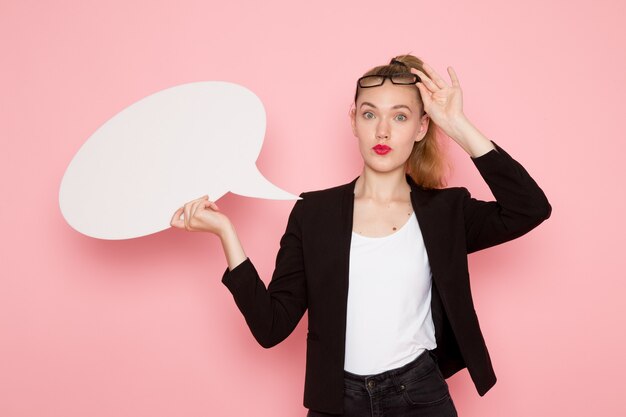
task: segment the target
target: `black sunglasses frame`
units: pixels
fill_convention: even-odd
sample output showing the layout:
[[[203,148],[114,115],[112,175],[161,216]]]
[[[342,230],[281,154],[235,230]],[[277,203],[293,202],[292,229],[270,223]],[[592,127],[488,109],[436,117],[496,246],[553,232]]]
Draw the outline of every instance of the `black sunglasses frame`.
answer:
[[[383,84],[386,78],[390,79],[393,84],[400,85],[408,85],[415,84],[421,81],[421,78],[416,74],[403,72],[405,73],[395,73],[388,75],[372,75],[364,76],[358,79],[357,83],[360,88],[366,88],[375,87],[379,86]],[[361,84],[361,81],[368,78],[372,78],[373,77],[381,77],[381,81],[380,84],[373,85],[369,85],[365,86]],[[398,82],[394,81],[394,76],[398,75],[404,76],[411,75],[415,80],[411,82]]]

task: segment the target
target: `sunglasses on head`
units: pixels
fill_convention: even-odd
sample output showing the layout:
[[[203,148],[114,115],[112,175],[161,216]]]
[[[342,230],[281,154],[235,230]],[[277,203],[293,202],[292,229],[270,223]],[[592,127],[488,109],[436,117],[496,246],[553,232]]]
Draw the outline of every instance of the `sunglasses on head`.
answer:
[[[408,85],[415,84],[421,80],[417,74],[411,73],[394,73],[390,75],[372,75],[364,76],[358,79],[358,86],[362,88],[366,88],[379,86],[383,84],[386,78],[389,78],[393,84],[402,85]]]

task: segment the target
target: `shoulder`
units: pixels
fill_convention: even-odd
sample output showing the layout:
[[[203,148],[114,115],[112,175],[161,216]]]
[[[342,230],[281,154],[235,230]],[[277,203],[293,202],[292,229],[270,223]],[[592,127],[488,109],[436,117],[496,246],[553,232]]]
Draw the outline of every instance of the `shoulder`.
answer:
[[[468,190],[464,187],[456,187],[434,188],[426,188],[419,184],[408,174],[406,174],[406,179],[411,188],[413,195],[417,196],[419,201],[425,202],[447,200],[452,199],[456,199],[464,195]]]
[[[307,204],[317,202],[322,203],[330,201],[338,201],[344,196],[348,193],[351,183],[346,183],[326,188],[310,190],[302,192],[300,195]]]
[[[293,209],[302,220],[303,218],[304,223],[314,228],[323,227],[324,223],[330,221],[331,218],[341,218],[344,211],[349,205],[349,201],[353,185],[352,181],[347,183],[320,189],[316,189],[304,191],[299,194],[300,199],[295,204]]]
[[[459,186],[434,189],[425,189],[418,186],[418,187],[412,189],[418,196],[419,200],[436,203],[445,201],[450,202],[461,200],[470,193],[466,187]]]

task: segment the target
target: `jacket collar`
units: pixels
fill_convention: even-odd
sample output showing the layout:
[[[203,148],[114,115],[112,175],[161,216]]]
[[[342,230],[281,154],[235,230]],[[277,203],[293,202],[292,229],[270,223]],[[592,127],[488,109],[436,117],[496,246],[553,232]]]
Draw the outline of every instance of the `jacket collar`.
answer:
[[[411,186],[412,192],[416,190],[416,189],[423,190],[421,186],[416,183],[410,175],[405,173],[405,178],[407,183]],[[360,175],[356,177],[352,180],[352,181],[346,184],[344,184],[346,194],[347,193],[354,194],[355,185],[357,180],[360,176]]]

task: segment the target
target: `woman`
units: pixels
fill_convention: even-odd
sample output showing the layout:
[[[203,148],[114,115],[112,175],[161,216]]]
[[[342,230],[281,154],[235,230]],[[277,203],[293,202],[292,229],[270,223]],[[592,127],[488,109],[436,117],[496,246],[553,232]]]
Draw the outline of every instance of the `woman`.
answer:
[[[268,349],[288,337],[308,309],[307,349],[304,406],[309,408],[308,416],[457,416],[445,379],[466,367],[481,397],[497,382],[478,322],[470,293],[467,254],[511,240],[525,234],[551,215],[549,200],[523,167],[499,146],[480,133],[463,113],[461,88],[453,68],[448,68],[451,86],[430,67],[412,54],[394,57],[389,64],[373,68],[358,80],[351,122],[364,162],[362,173],[351,182],[323,190],[303,192],[291,211],[276,260],[276,267],[267,289],[241,245],[231,222],[206,195],[183,206],[173,214],[171,225],[180,229],[211,232],[220,237],[228,263],[221,280],[231,292],[255,339]],[[465,187],[444,188],[443,162],[434,133],[436,125],[466,151],[494,194],[496,201],[475,200]]]

